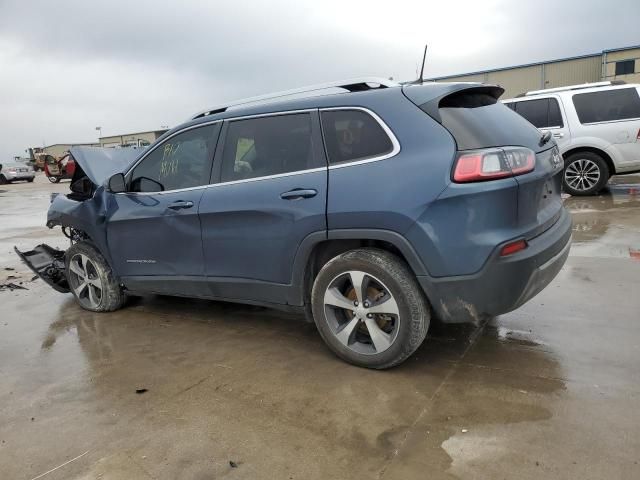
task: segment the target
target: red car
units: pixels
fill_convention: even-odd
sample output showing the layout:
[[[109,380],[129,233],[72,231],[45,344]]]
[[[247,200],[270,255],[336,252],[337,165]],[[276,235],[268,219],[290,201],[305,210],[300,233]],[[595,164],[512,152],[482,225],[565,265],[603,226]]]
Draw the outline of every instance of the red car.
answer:
[[[76,165],[75,161],[69,152],[68,152],[58,159],[51,155],[47,155],[44,165],[44,170],[48,180],[52,183],[58,183],[63,179],[71,179],[73,176],[75,171]]]

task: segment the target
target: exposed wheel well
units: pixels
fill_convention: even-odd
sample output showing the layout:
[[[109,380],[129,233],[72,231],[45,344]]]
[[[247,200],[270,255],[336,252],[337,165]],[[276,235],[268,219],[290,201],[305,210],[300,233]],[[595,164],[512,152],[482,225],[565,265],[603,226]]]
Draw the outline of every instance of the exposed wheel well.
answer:
[[[409,267],[413,271],[410,264],[399,249],[389,242],[380,240],[366,239],[335,239],[320,242],[314,246],[308,258],[305,271],[304,286],[304,297],[305,304],[309,304],[311,288],[316,277],[321,268],[331,259],[347,251],[359,248],[378,248],[394,254],[404,261]]]
[[[610,174],[612,175],[616,173],[615,166],[611,158],[607,153],[600,149],[592,147],[576,147],[564,153],[563,155],[564,161],[571,155],[582,152],[590,152],[598,155],[602,157],[605,161],[609,169]]]

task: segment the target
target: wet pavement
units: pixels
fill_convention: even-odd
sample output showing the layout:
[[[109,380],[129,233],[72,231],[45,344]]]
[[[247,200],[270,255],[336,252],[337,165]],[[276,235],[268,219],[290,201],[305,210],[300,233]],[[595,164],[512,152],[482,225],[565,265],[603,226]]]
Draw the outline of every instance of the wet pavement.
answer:
[[[49,185],[40,175],[34,184],[0,185],[0,283],[21,281],[26,290],[0,291],[0,479],[207,479],[218,478],[261,479],[439,479],[554,478],[565,479],[640,478],[640,206],[640,177],[616,177],[606,194],[593,198],[570,198],[565,201],[574,218],[574,243],[568,263],[550,286],[521,309],[480,326],[434,326],[420,350],[401,367],[381,372],[352,367],[333,357],[313,328],[297,316],[255,307],[163,297],[135,299],[123,310],[109,314],[92,314],[77,307],[70,296],[57,293],[32,276],[13,254],[13,244],[26,249],[44,241],[57,246],[67,245],[59,230],[48,231],[43,225],[50,191],[66,192],[69,184]]]

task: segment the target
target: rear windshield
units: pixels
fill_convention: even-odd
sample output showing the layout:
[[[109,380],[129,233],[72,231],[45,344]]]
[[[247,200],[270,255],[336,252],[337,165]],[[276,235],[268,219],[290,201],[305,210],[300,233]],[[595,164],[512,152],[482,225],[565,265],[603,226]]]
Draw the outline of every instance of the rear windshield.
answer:
[[[533,125],[492,96],[484,93],[466,92],[464,91],[447,96],[439,102],[439,112],[443,126],[453,135],[459,150],[468,150],[502,146],[524,146],[536,151],[540,151],[539,141],[542,135]]]

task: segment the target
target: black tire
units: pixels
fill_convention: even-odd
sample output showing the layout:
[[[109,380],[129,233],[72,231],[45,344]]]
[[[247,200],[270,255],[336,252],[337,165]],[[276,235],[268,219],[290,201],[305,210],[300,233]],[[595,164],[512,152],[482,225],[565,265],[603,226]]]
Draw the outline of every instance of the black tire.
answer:
[[[102,255],[95,246],[87,242],[80,242],[73,245],[66,251],[65,256],[66,276],[70,286],[71,291],[79,305],[86,310],[97,312],[108,312],[116,310],[122,307],[125,300],[125,296],[109,265]],[[99,300],[96,305],[90,305],[86,298],[79,296],[73,288],[75,277],[70,264],[75,257],[82,255],[89,259],[92,265],[92,275],[98,278],[101,284],[101,294]]]
[[[4,185],[8,183],[9,183],[4,175],[0,175],[0,185]]]
[[[563,174],[563,190],[568,193],[575,196],[586,196],[598,194],[607,183],[612,174],[605,160],[598,154],[586,151],[573,153],[565,159],[565,168]],[[584,171],[583,165],[588,165],[591,170],[590,175],[597,175],[597,182],[594,176],[581,179],[577,172]],[[590,179],[594,183],[591,184]]]
[[[378,369],[390,368],[403,362],[421,345],[426,336],[431,317],[429,304],[413,273],[405,262],[396,256],[384,250],[371,248],[364,248],[349,251],[337,256],[324,265],[314,281],[311,297],[312,309],[314,321],[321,336],[330,349],[340,358],[357,366]],[[337,315],[336,311],[341,313],[346,323],[357,322],[355,310],[350,313],[346,310],[325,305],[325,294],[332,285],[346,274],[351,271],[363,272],[368,280],[383,286],[397,306],[398,316],[392,321],[394,325],[391,336],[396,335],[385,350],[378,352],[372,337],[370,341],[372,352],[361,353],[339,340],[336,331],[340,326],[331,326],[335,321],[328,317]],[[364,322],[372,319],[368,316],[369,320],[362,318],[362,324],[352,330],[357,335],[369,335],[369,330]],[[365,326],[365,333],[358,329]],[[378,314],[373,317],[378,322]]]
[[[61,177],[57,177],[49,176],[48,179],[51,183],[59,183],[61,179]]]
[[[34,181],[35,177],[34,178],[30,178],[27,180],[30,184],[31,183]]]

